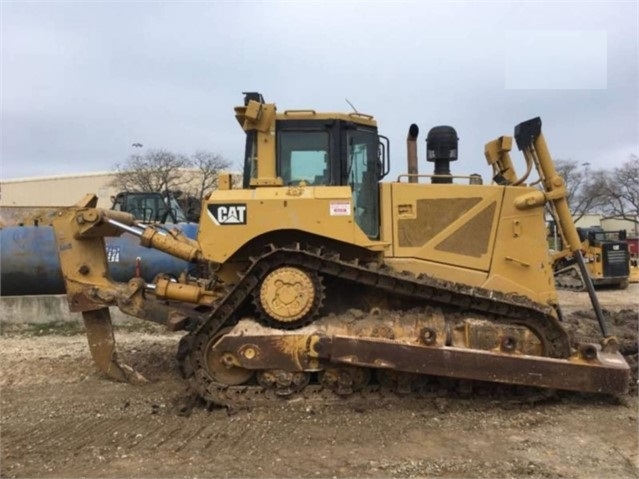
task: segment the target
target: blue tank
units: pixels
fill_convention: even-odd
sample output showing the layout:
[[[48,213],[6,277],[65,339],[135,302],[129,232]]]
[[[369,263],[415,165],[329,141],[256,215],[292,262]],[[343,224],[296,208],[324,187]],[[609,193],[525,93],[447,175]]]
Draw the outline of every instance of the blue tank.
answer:
[[[65,289],[57,252],[53,228],[49,226],[17,226],[0,229],[0,296],[23,295],[65,294]],[[105,238],[106,249],[110,274],[115,281],[125,282],[138,274],[150,283],[158,273],[165,273],[177,276],[184,271],[193,269],[195,265],[162,252],[140,246],[138,237],[124,232],[120,237]],[[198,225],[194,223],[181,223],[177,225],[189,238],[196,238]]]

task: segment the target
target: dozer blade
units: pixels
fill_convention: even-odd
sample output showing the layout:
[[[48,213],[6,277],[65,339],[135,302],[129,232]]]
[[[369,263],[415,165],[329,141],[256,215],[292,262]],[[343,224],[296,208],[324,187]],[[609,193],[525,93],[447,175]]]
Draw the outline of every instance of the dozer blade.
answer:
[[[148,383],[147,379],[131,367],[119,361],[116,350],[112,324],[109,310],[107,307],[91,311],[83,311],[82,314],[86,330],[88,342],[91,354],[100,371],[115,380],[135,384],[139,384]]]
[[[318,349],[320,357],[325,356],[333,362],[368,367],[383,367],[399,371],[547,388],[611,394],[624,394],[628,391],[630,369],[620,353],[603,352],[597,345],[587,345],[587,353],[564,360],[551,358],[448,347],[431,347],[403,344],[399,346],[392,341],[369,338],[363,340],[344,337],[319,339]]]
[[[511,352],[505,347],[500,350],[485,350],[448,346],[437,344],[429,345],[383,338],[317,334],[303,334],[270,330],[266,328],[251,326],[251,333],[240,329],[241,322],[235,330],[223,336],[214,346],[214,350],[225,351],[235,366],[249,370],[270,369],[279,369],[287,371],[318,371],[330,364],[335,364],[437,376],[567,390],[611,394],[623,394],[628,391],[630,372],[629,366],[619,352],[593,344],[581,344],[569,358],[561,359]]]

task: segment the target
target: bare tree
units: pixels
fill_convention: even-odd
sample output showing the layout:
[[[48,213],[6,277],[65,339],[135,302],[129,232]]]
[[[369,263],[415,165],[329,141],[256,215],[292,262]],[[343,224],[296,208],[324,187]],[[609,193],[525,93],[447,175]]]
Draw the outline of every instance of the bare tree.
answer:
[[[603,211],[607,216],[619,218],[631,221],[637,225],[639,212],[639,157],[635,155],[631,155],[629,160],[621,166],[606,176],[605,189],[605,195],[606,201],[604,204]]]
[[[130,155],[123,163],[115,165],[116,175],[111,185],[119,189],[125,191],[162,192],[178,189],[184,184],[185,180],[180,170],[190,166],[190,161],[188,157],[165,150],[156,150],[150,149],[142,155]]]
[[[218,175],[220,171],[230,167],[231,163],[218,154],[200,150],[189,157],[164,150],[149,150],[143,155],[131,155],[123,163],[115,165],[116,175],[111,185],[123,191],[159,192],[169,194],[178,201],[190,221],[197,221],[200,213],[202,200],[207,193],[217,188]]]
[[[142,155],[131,155],[123,162],[115,165],[116,176],[111,185],[123,191],[168,192],[180,191],[201,200],[206,193],[216,188],[219,172],[230,167],[231,163],[218,154],[200,150],[189,157],[164,150],[150,150]]]
[[[580,164],[573,160],[556,159],[555,162],[556,170],[564,179],[566,183],[567,195],[567,200],[572,214],[575,221],[577,221],[586,214],[600,210],[605,203],[607,178],[607,172],[599,170],[591,171],[588,164]]]
[[[232,164],[220,155],[215,153],[199,150],[194,153],[190,158],[191,165],[194,170],[191,175],[190,186],[186,192],[201,201],[206,193],[217,188],[218,176],[221,171],[229,168]]]
[[[184,189],[175,197],[190,221],[197,221],[200,217],[202,201],[207,193],[217,188],[219,173],[223,170],[228,169],[231,165],[231,163],[218,154],[200,150],[194,153],[189,159],[191,167],[191,170],[188,175],[188,182]]]

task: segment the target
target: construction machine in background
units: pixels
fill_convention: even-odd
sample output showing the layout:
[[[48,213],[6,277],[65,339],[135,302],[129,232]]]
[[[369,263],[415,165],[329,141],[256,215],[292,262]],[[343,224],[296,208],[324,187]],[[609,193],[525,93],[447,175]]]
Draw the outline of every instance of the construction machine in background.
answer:
[[[177,223],[190,221],[178,202],[175,194],[168,191],[164,193],[157,192],[123,191],[112,197],[112,205],[111,209],[130,213],[139,221],[146,223]]]
[[[631,258],[630,263],[630,272],[628,280],[629,283],[639,283],[639,263],[637,259],[638,258]]]
[[[639,238],[635,236],[631,238],[626,237],[626,241],[628,245],[628,248],[630,256],[630,268],[629,283],[639,283]]]
[[[182,196],[181,191],[165,192],[122,191],[111,197],[111,210],[129,213],[138,221],[145,223],[166,223],[171,224],[184,223],[192,221],[177,200]],[[20,226],[40,226],[51,225],[52,220],[63,207],[50,205],[44,206],[13,206],[0,206],[0,228]]]
[[[631,270],[631,260],[625,230],[606,231],[597,226],[585,228],[576,228],[582,244],[581,248],[586,263],[588,274],[594,286],[608,286],[623,289],[628,288]],[[565,249],[552,254],[551,260],[555,276],[557,288],[579,291],[586,291],[587,287],[579,269],[577,262],[569,248]]]
[[[65,286],[59,262],[52,222],[63,207],[49,206],[44,207],[22,206],[0,206],[0,296],[11,296],[65,294]],[[140,277],[150,282],[159,273],[176,276],[190,269],[188,262],[162,252],[140,246],[138,238],[128,233],[120,236],[105,238],[105,249],[110,277],[118,281],[127,281],[133,277]],[[156,192],[132,192],[124,191],[112,197],[112,210],[129,212],[137,221],[144,223],[155,223],[157,228],[177,228],[188,237],[195,238],[197,233],[197,223],[188,222],[188,217],[176,202],[175,195]]]
[[[201,200],[194,196],[180,190],[172,189],[161,193],[157,192],[127,191],[121,192],[112,198],[112,210],[130,212],[138,221],[149,223],[180,223],[189,222],[198,223],[201,211]]]
[[[132,214],[95,208],[96,196],[88,196],[77,206],[58,210],[53,225],[70,310],[82,312],[92,355],[101,371],[115,379],[134,382],[143,379],[118,359],[108,308],[114,305],[125,313],[186,332],[178,347],[179,367],[193,394],[209,403],[231,407],[297,399],[327,401],[368,398],[375,401],[386,394],[401,395],[428,388],[444,378],[616,394],[628,390],[629,370],[602,314],[591,283],[589,291],[602,333],[600,338],[578,343],[564,330],[545,239],[544,207],[548,204],[555,212],[564,237],[583,271],[582,245],[567,208],[565,183],[555,170],[537,117],[516,126],[514,138],[526,161],[526,173],[519,178],[510,157],[512,138],[505,135],[487,144],[484,155],[493,169],[494,184],[483,184],[480,176],[451,174],[450,164],[457,159],[458,133],[450,126],[432,127],[427,136],[426,161],[434,163],[434,174],[417,173],[417,126],[412,124],[408,134],[409,172],[392,181],[381,181],[390,173],[390,141],[379,133],[374,117],[361,113],[320,113],[310,109],[278,111],[258,93],[246,93],[243,105],[235,108],[235,117],[247,135],[243,187],[232,189],[230,175],[221,175],[218,188],[205,198],[196,239],[139,222]],[[127,283],[113,282],[108,273],[103,239],[125,232],[138,236],[142,245],[163,251],[190,263],[191,271],[178,277],[159,275],[151,282],[135,277]],[[544,190],[523,183],[536,170]]]

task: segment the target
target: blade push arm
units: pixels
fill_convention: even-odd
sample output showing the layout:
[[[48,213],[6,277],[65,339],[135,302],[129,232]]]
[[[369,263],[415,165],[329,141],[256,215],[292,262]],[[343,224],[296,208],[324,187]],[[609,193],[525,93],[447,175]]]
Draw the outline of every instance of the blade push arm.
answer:
[[[541,118],[535,118],[519,124],[515,128],[515,137],[518,147],[523,153],[527,161],[535,164],[543,184],[545,199],[549,201],[551,205],[563,238],[565,239],[576,260],[589,295],[604,338],[611,338],[608,324],[604,317],[589,273],[585,264],[581,249],[582,243],[580,239],[568,205],[566,184],[563,178],[557,173],[544,137],[541,131]]]

